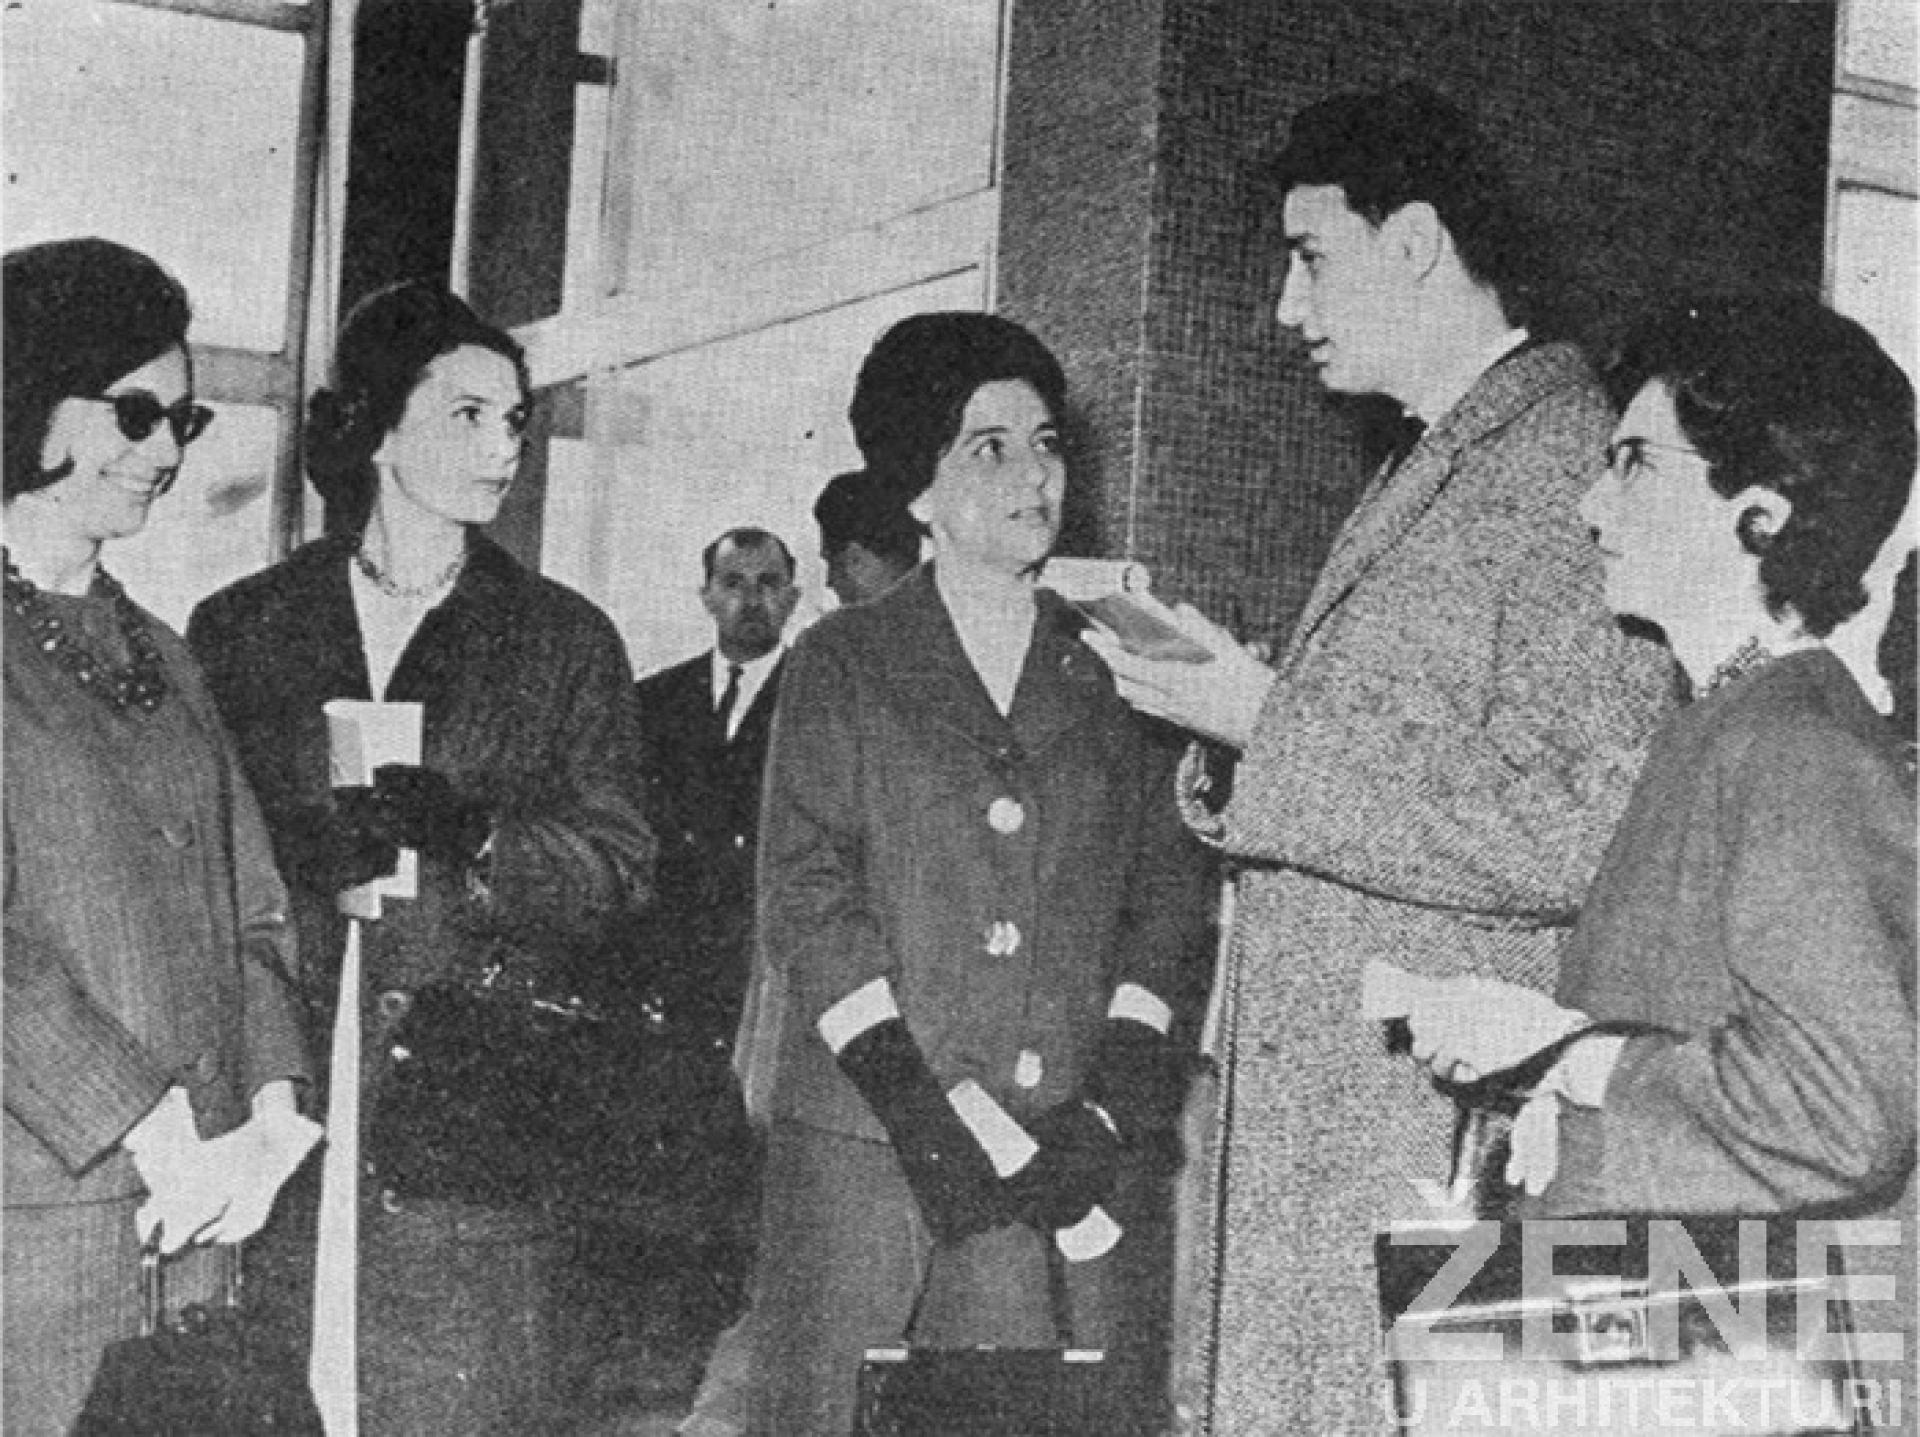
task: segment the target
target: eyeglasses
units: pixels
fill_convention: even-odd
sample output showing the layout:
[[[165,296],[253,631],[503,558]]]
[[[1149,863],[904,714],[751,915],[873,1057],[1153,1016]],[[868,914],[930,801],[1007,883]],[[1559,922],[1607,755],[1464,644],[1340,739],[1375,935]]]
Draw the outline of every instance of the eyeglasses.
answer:
[[[1635,436],[1618,440],[1608,445],[1604,452],[1607,469],[1617,480],[1624,483],[1636,477],[1646,468],[1645,450],[1662,450],[1692,456],[1703,460],[1707,458],[1696,449]]]
[[[113,410],[117,426],[128,442],[136,444],[146,441],[163,421],[168,425],[176,445],[184,449],[201,435],[214,418],[213,410],[184,398],[171,406],[164,406],[152,395],[142,390],[122,394],[87,397],[89,401],[109,405]]]

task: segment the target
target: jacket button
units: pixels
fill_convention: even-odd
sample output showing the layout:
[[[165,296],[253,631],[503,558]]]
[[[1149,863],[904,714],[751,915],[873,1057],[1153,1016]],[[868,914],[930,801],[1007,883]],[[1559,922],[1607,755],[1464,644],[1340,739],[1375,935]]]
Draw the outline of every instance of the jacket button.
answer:
[[[1024,825],[1026,815],[1022,803],[1010,797],[1002,796],[992,801],[987,813],[988,824],[996,833],[1008,836],[1018,833]]]
[[[988,954],[997,957],[1010,957],[1018,951],[1021,941],[1021,932],[1011,921],[1001,920],[990,925],[985,937],[985,946]]]
[[[1038,1086],[1044,1075],[1044,1065],[1040,1054],[1030,1049],[1023,1049],[1017,1056],[1014,1071],[1014,1079],[1017,1086],[1024,1090],[1032,1090]]]

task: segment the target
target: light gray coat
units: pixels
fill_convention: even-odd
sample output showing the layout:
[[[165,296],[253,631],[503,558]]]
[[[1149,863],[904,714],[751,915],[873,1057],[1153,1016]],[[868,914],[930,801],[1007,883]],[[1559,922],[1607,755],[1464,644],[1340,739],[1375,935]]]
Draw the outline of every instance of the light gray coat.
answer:
[[[1360,1011],[1361,972],[1376,957],[1425,974],[1484,973],[1550,990],[1560,946],[1623,807],[1651,732],[1671,701],[1674,679],[1664,649],[1624,637],[1602,603],[1598,558],[1575,506],[1598,473],[1613,414],[1586,364],[1570,346],[1524,347],[1488,371],[1384,482],[1377,481],[1342,531],[1296,629],[1214,837],[1240,863],[1224,1011],[1220,1193],[1203,1195],[1203,1225],[1221,1215],[1198,1341],[1214,1345],[1213,1430],[1221,1434],[1368,1432],[1385,1425],[1372,1237],[1393,1219],[1427,1212],[1415,1181],[1447,1179],[1454,1108]]]

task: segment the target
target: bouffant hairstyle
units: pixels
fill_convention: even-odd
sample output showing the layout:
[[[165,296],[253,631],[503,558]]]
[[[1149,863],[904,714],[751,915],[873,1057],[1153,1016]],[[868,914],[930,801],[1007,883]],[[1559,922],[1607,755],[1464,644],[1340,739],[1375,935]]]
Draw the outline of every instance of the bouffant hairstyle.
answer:
[[[308,474],[322,497],[356,529],[364,523],[378,488],[373,456],[399,420],[429,366],[439,357],[470,345],[497,353],[513,362],[523,395],[532,392],[523,349],[506,331],[481,319],[466,303],[436,281],[409,280],[375,291],[357,304],[345,320],[336,343],[330,384],[312,395],[304,440]]]
[[[1495,291],[1513,323],[1526,323],[1534,316],[1543,286],[1543,237],[1520,204],[1493,150],[1465,111],[1435,91],[1418,83],[1402,83],[1378,92],[1341,94],[1307,107],[1292,118],[1285,144],[1256,170],[1255,185],[1277,210],[1287,191],[1297,186],[1340,186],[1351,209],[1375,227],[1408,203],[1431,204],[1471,277]]]
[[[870,553],[910,567],[918,560],[923,530],[899,498],[896,488],[862,470],[836,475],[822,490],[812,509],[820,531],[823,549],[832,554],[850,543],[858,543]]]
[[[54,410],[66,398],[98,396],[117,381],[186,342],[192,307],[183,286],[147,255],[102,238],[78,238],[44,243],[9,251],[0,262],[0,308],[4,308],[4,483],[5,500],[56,483],[71,471],[70,463],[46,472],[39,465]]]
[[[1682,432],[1709,464],[1709,484],[1726,499],[1758,485],[1788,499],[1792,512],[1774,533],[1760,531],[1757,511],[1741,516],[1740,539],[1760,559],[1759,578],[1769,610],[1781,618],[1790,610],[1811,634],[1822,637],[1868,602],[1862,579],[1906,505],[1916,462],[1915,393],[1907,377],[1863,327],[1802,293],[1770,293],[1675,300],[1634,327],[1608,371],[1609,385],[1622,402],[1656,381],[1669,391]]]
[[[995,381],[1021,380],[1030,384],[1058,421],[1064,415],[1066,379],[1055,357],[1029,330],[1007,319],[982,313],[953,311],[914,315],[895,324],[880,337],[861,365],[848,415],[855,437],[869,471],[903,509],[931,484],[940,458],[959,433],[966,405],[981,386]]]

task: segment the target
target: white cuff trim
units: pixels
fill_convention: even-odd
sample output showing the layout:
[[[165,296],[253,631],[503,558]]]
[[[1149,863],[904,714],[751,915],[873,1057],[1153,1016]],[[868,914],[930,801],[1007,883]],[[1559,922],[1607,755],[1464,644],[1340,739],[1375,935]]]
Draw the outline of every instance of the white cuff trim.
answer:
[[[836,1057],[853,1040],[881,1023],[902,1016],[889,978],[881,977],[868,982],[834,1004],[817,1020],[815,1027]]]
[[[1135,983],[1126,982],[1119,985],[1110,1004],[1107,1017],[1129,1019],[1140,1023],[1165,1036],[1170,1030],[1173,1015],[1169,1006],[1150,991]]]

